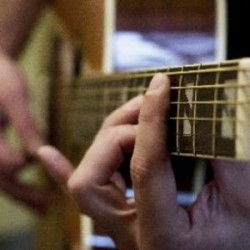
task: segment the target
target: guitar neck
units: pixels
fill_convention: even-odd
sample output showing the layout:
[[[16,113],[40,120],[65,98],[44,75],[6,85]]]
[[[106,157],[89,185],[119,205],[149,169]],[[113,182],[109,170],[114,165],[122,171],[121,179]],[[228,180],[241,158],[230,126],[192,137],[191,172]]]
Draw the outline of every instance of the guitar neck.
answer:
[[[250,153],[248,149],[250,138],[249,128],[250,122],[250,59],[239,59],[241,60],[226,61],[219,63],[187,65],[186,66],[157,69],[95,76],[87,76],[77,79],[70,92],[70,99],[69,112],[71,124],[70,135],[73,146],[72,148],[83,148],[82,138],[90,143],[105,117],[114,109],[133,97],[139,94],[143,94],[147,88],[152,77],[157,72],[161,72],[165,73],[170,77],[171,83],[171,93],[169,127],[169,150],[174,155],[190,156],[206,158],[221,159],[246,160],[250,160]],[[81,124],[81,130],[77,124]]]

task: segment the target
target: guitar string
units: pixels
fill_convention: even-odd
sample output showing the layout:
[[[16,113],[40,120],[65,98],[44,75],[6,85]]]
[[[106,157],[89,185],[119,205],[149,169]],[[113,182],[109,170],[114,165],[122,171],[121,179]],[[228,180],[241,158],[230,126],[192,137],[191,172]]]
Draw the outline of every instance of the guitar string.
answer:
[[[95,100],[95,102],[88,101],[88,97],[84,99],[78,99],[75,95],[72,101],[72,106],[69,106],[71,111],[76,110],[84,112],[89,112],[99,108],[104,105],[106,110],[110,110],[111,111],[117,107],[122,105],[126,101],[122,102],[121,102],[120,98],[118,99],[114,98],[111,100],[106,100],[102,102],[98,95],[94,96],[91,96],[90,94],[86,96],[91,98],[91,100]],[[224,105],[224,106],[228,105],[233,106],[250,104],[250,99],[246,98],[243,102],[243,100],[240,101],[236,99],[220,100],[216,100],[194,101],[170,101],[170,108],[177,105],[183,106],[190,105],[195,105],[193,106],[202,105]],[[101,107],[101,112],[103,112],[103,110]],[[93,99],[98,98],[98,100]],[[86,103],[87,100],[88,102]]]
[[[153,77],[157,72],[166,73],[166,75],[170,76],[187,75],[202,74],[213,73],[222,73],[220,72],[230,73],[249,72],[249,68],[245,68],[237,66],[229,67],[214,68],[210,68],[204,69],[206,68],[197,69],[193,70],[188,68],[188,66],[181,70],[177,71],[175,68],[163,69],[150,71],[132,72],[121,72],[110,74],[102,74],[88,75],[84,76],[78,79],[81,80],[85,80],[89,81],[98,80],[107,80],[111,81],[124,80],[124,76],[126,81],[126,79],[140,78],[149,77]],[[189,67],[194,69],[194,66]],[[207,65],[201,65],[204,67]],[[181,68],[182,67],[178,67],[176,69]]]
[[[246,121],[242,119],[238,119],[234,116],[228,117],[222,117],[204,116],[198,117],[192,118],[194,117],[179,116],[181,117],[173,116],[169,116],[169,120],[173,120],[178,121],[176,120],[183,121],[205,121],[209,122],[209,121],[213,122],[213,121],[217,122],[221,122],[248,123],[249,123],[250,126],[250,121]],[[98,119],[102,120],[108,113],[107,114],[103,114],[102,110],[84,110],[84,116],[81,117],[81,120],[87,120],[94,119],[98,120]],[[71,109],[69,110],[70,112],[75,111],[80,111],[77,109]]]
[[[208,86],[204,86],[204,85],[193,87],[195,86],[189,86],[185,87],[185,86],[179,87],[175,87],[175,86],[171,87],[172,90],[177,89],[177,90],[186,89],[192,89],[213,88],[236,88],[236,89],[249,87],[249,85],[245,84],[245,86],[241,86],[238,84],[234,86],[232,85],[234,84],[229,84],[228,83],[226,87],[224,83],[222,85],[218,86],[212,85]],[[133,94],[138,94],[138,90],[139,91],[141,92],[146,90],[146,87],[144,88],[141,86],[137,88],[133,88],[132,90],[127,89],[127,93],[128,95],[130,91]],[[114,91],[115,95],[116,93],[120,94],[121,90],[119,88],[118,92],[117,89],[113,87],[107,89],[107,85],[106,88],[106,92],[107,90],[109,95],[110,94],[110,90]],[[194,137],[200,135],[197,133],[195,134],[184,134],[186,135],[181,134],[179,135],[185,136],[189,136]],[[95,81],[92,83],[85,84],[84,88],[86,89],[86,86],[90,86],[93,89],[92,86],[97,82]],[[88,90],[87,89],[88,93],[86,94],[90,95],[93,94],[96,90],[92,90],[92,92]],[[175,153],[179,154],[183,154],[183,152],[172,151],[171,153],[175,154]],[[209,119],[214,122],[218,119],[215,119],[205,118],[205,120],[209,120]],[[181,104],[191,104],[193,103],[187,102],[182,102]],[[115,107],[118,104],[122,104],[120,101],[115,103]],[[208,157],[211,156],[211,152],[210,154],[206,153],[207,154],[203,154]],[[144,74],[140,76],[145,79],[145,74]],[[109,105],[114,104],[113,100],[112,103],[108,102]],[[212,134],[209,136],[216,137],[216,135]],[[77,88],[79,91],[79,85],[75,85]],[[97,95],[93,98],[97,98],[100,96],[98,95]],[[192,74],[192,72],[189,72],[185,74]],[[227,100],[227,102],[231,102],[233,101],[231,100]],[[224,118],[220,120],[222,121],[227,119],[225,118]],[[112,79],[110,80],[117,81],[117,79],[116,79]],[[122,90],[124,93],[124,86]],[[140,79],[135,79],[135,81],[139,80]],[[127,81],[131,79],[129,79],[124,80]],[[180,119],[180,116],[176,118]],[[181,118],[185,120],[185,117]],[[190,118],[186,119],[190,121]],[[202,133],[202,136],[204,136],[204,133]],[[232,122],[234,119],[231,118]],[[102,78],[102,83],[104,82]],[[106,105],[107,101],[107,99],[105,103]],[[223,101],[224,103],[225,105],[225,101]],[[99,102],[99,106],[101,105]],[[238,103],[234,103],[235,105]],[[169,136],[172,136],[172,132],[171,135]],[[118,84],[120,84],[119,81]],[[194,119],[197,120],[197,119],[198,118]],[[120,87],[122,86],[117,86]],[[82,101],[81,99],[80,102]]]
[[[235,156],[234,154],[230,155],[226,155],[225,152],[221,152],[217,151],[216,153],[214,152],[210,149],[203,149],[199,148],[196,153],[195,155],[198,156],[203,157],[201,158],[213,159],[230,160],[235,160]],[[170,154],[173,155],[191,156],[194,156],[191,146],[190,148],[186,148],[182,151],[178,151],[175,147],[170,147]],[[89,147],[93,141],[94,138],[85,138],[85,139],[80,146],[80,147],[82,151],[82,146],[84,146]]]
[[[197,69],[194,70],[190,70],[190,68],[194,68],[194,66],[175,67],[166,69],[157,69],[149,71],[133,72],[124,72],[109,74],[98,74],[86,76],[84,76],[78,79],[78,81],[85,81],[87,86],[88,85],[92,85],[94,83],[93,82],[106,80],[107,81],[111,81],[114,83],[120,80],[130,80],[135,78],[139,78],[152,77],[155,73],[159,72],[166,73],[166,75],[170,76],[191,75],[207,73],[219,73],[223,72],[228,73],[234,73],[245,72],[245,73],[249,72],[249,68],[244,68],[237,66],[231,67],[233,66],[227,67],[221,66],[221,68],[216,67],[218,68],[198,69],[201,67],[208,67],[211,65],[205,65],[200,64],[202,65],[196,65]],[[179,69],[182,68],[182,70],[176,71],[176,69]],[[147,72],[152,72],[150,73]]]
[[[168,137],[172,139],[174,137],[176,137],[176,135],[179,135],[181,139],[190,139],[194,137],[199,140],[199,139],[210,138],[214,138],[216,140],[221,139],[232,140],[236,138],[222,138],[220,134],[215,134],[209,133],[211,134],[205,133],[207,134],[201,133],[197,133],[193,134],[187,133],[185,134],[181,133],[169,132],[168,135]],[[88,133],[88,137],[95,136],[95,133]],[[83,131],[85,132],[81,134],[87,135],[86,131]],[[190,148],[192,147],[190,143]]]
[[[204,135],[204,130],[201,134],[201,132],[192,133],[194,134],[189,133],[185,133],[185,134],[181,133],[169,132],[169,137],[172,138],[176,138],[177,134],[179,136],[180,140],[187,140],[189,137],[191,141],[192,139],[191,138],[195,138],[197,140],[206,138],[210,138],[215,141],[215,143],[219,142],[221,139],[225,139],[219,134],[213,134],[212,129],[208,128],[205,134]],[[85,125],[84,128],[82,135],[83,135],[85,139],[84,141],[85,141],[84,145],[88,145],[93,141],[95,133],[94,134],[92,130],[93,128],[93,124],[91,120],[87,119],[88,124],[92,124],[90,133],[87,132],[89,132]],[[191,146],[185,149],[183,153],[183,149],[179,150],[174,150],[176,146],[174,142],[172,140],[171,149],[171,155],[172,153],[181,154],[188,154],[193,155],[192,149]],[[202,153],[207,156],[211,157],[215,154],[209,149],[208,149],[202,152],[202,148],[198,148],[197,152],[200,154]],[[237,140],[239,136],[237,135],[236,134],[234,138],[227,138],[225,142],[233,141]],[[100,126],[102,121],[104,117],[97,123],[97,126]],[[78,120],[78,124],[81,123],[82,119]],[[218,154],[218,151],[215,151],[216,155]],[[98,118],[102,118],[99,115]],[[229,156],[232,158],[233,158],[233,156]],[[221,155],[224,157],[226,156]]]
[[[141,86],[135,87],[131,87],[131,88],[127,85],[121,85],[113,87],[105,86],[105,81],[100,87],[94,86],[90,86],[84,85],[84,83],[76,89],[78,94],[81,93],[81,96],[89,96],[89,94],[98,94],[102,95],[104,93],[100,92],[105,90],[110,92],[108,93],[110,94],[121,94],[122,91],[127,91],[128,93],[132,93],[140,91],[146,91],[148,87]],[[170,86],[170,91],[179,90],[186,90],[199,89],[203,90],[210,89],[226,89],[224,90],[231,89],[243,89],[250,88],[250,82],[246,82],[248,83],[228,83],[210,84],[202,85],[174,86]],[[68,91],[69,86],[62,86],[61,91],[61,92],[66,91]],[[80,90],[82,90],[87,91],[82,94]]]
[[[91,108],[91,106],[101,105],[104,104],[107,109],[122,105],[126,101],[122,102],[121,101],[119,97],[118,99],[116,95],[112,100],[106,100],[98,98],[99,96],[100,95],[96,95],[94,96],[89,94],[83,100],[83,96],[78,97],[74,96],[71,100],[73,105],[73,109],[78,108]],[[246,98],[243,100],[234,99],[230,99],[224,100],[226,99],[216,100],[211,100],[191,101],[170,101],[170,106],[179,105],[215,105],[234,106],[250,104],[250,98]],[[99,99],[93,103],[88,101],[90,99],[91,100],[95,100],[95,97]]]
[[[231,105],[229,106],[236,105],[241,105],[250,104],[250,98],[240,101],[236,99],[220,100],[215,100],[197,101],[170,101],[170,103],[169,104],[173,106],[176,105],[186,105],[190,104],[199,105]],[[120,99],[110,100],[102,102],[101,103],[100,98],[98,103],[94,103],[95,105],[100,104],[105,104],[105,106],[106,108],[114,106],[117,104],[125,104],[125,102],[120,102]],[[78,100],[76,103],[76,106],[79,102],[80,106],[82,104],[83,106],[87,106],[92,102],[88,102],[87,105],[84,101],[82,102]],[[93,100],[93,97],[90,97],[88,98]],[[76,101],[74,97],[72,101]],[[88,100],[87,98],[86,100]],[[108,107],[107,105],[108,103]]]
[[[250,87],[250,85],[246,84],[227,84],[221,83],[223,84],[204,85],[190,86],[184,86],[178,87],[174,86],[169,89],[175,90],[173,89],[179,90],[184,89],[207,89],[224,88],[222,89],[229,88],[237,88],[235,89]],[[223,101],[214,100],[212,102],[210,101],[183,102],[179,102],[171,103],[172,104],[225,104],[236,105],[241,104],[246,104],[246,100],[245,102],[240,102],[237,100],[226,100],[228,101],[223,100]],[[127,93],[131,92],[132,93],[136,93],[139,91],[141,92],[147,90],[141,86],[136,88],[130,89],[129,88],[125,86],[126,89],[122,88],[123,92],[126,90]],[[235,121],[235,119],[231,118],[219,118],[221,119],[213,118],[214,119],[208,118],[202,118],[198,117],[200,118],[195,118],[192,120],[219,121],[227,120],[231,119],[231,121]],[[92,90],[87,89],[85,84],[86,93],[88,96],[94,93],[95,93],[98,88],[92,88],[93,84],[94,83],[89,83],[87,87],[91,86]],[[118,93],[121,94],[121,89],[117,93],[117,88],[107,88],[107,85],[106,87],[106,92],[107,90],[109,95],[112,90],[114,94]],[[180,117],[173,117],[170,119],[185,119],[190,121],[190,118]],[[109,106],[110,104],[117,105],[117,102],[113,102],[108,101]],[[137,81],[138,79],[138,74],[136,79],[131,79]],[[145,80],[145,74],[144,72],[143,77]],[[125,81],[131,80],[127,78]],[[115,79],[111,79],[112,81],[117,80]],[[95,98],[96,98],[100,95],[96,95]],[[219,70],[220,72],[226,70]],[[105,105],[108,104],[106,100]],[[103,93],[101,93],[101,96],[103,96]],[[189,74],[193,72],[188,72]],[[102,78],[102,83],[104,82]],[[118,86],[119,88],[122,86]],[[79,85],[78,88],[76,89],[79,89]],[[208,72],[208,70],[205,71]],[[214,69],[213,72],[215,72]],[[198,72],[201,73],[201,71]],[[80,98],[82,97],[81,95]]]

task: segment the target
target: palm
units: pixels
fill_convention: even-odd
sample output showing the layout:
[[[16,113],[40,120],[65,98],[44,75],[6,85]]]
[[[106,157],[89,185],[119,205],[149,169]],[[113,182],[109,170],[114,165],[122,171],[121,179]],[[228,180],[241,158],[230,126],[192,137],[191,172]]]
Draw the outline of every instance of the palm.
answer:
[[[193,250],[204,249],[226,249],[250,249],[250,193],[248,188],[250,179],[250,165],[247,163],[234,163],[219,161],[213,162],[213,168],[215,179],[205,186],[199,194],[194,204],[187,210],[180,207],[177,208],[173,220],[169,219],[169,213],[165,216],[161,209],[162,216],[160,220],[156,218],[155,223],[155,232],[151,237],[154,242],[161,242],[157,248],[161,250],[172,249],[189,249]],[[161,226],[165,224],[165,229]],[[154,249],[152,248],[144,248],[147,249]]]

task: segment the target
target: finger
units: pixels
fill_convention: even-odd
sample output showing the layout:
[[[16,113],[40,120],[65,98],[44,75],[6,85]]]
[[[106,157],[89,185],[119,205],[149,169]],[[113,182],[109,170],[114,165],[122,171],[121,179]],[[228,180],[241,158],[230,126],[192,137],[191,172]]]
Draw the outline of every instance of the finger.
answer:
[[[139,115],[138,134],[137,132],[135,147],[132,159],[132,163],[131,167],[133,180],[135,187],[135,192],[139,195],[143,195],[145,190],[149,191],[152,195],[150,198],[154,199],[156,192],[158,195],[162,184],[165,188],[164,193],[164,201],[166,197],[171,200],[171,207],[176,198],[175,181],[173,177],[173,172],[170,165],[170,161],[166,143],[167,139],[167,119],[169,103],[169,83],[166,77],[162,74],[158,74],[153,79],[148,90],[145,95],[143,104]],[[156,186],[152,186],[155,182],[159,182]]]
[[[110,179],[112,183],[113,182],[124,194],[126,191],[126,185],[125,181],[122,176],[119,172],[115,172],[111,177]]]
[[[4,113],[12,123],[20,137],[23,144],[28,151],[28,152],[32,154],[36,151],[38,147],[44,143],[42,138],[35,123],[33,116],[31,114],[28,104],[28,98],[23,77],[17,69],[13,70],[13,67],[5,69],[9,72],[8,79],[1,79],[1,90],[0,101],[2,109]]]
[[[98,185],[104,185],[109,182],[111,177],[118,169],[124,161],[124,156],[126,152],[131,152],[134,146],[136,131],[136,127],[132,125],[118,125],[120,126],[110,127],[111,128],[101,130],[94,142],[86,154],[79,166],[76,172],[76,176],[84,176],[90,180],[94,183]]]
[[[9,176],[0,175],[0,189],[4,191],[7,194],[13,199],[17,201],[21,202],[34,211],[39,213],[40,214],[44,213],[47,209],[49,205],[50,205],[53,198],[53,195],[49,192],[45,190],[40,190],[36,187],[25,184],[23,184],[19,182],[14,178],[8,177]]]
[[[106,119],[102,127],[104,128],[123,124],[132,124],[137,123],[138,119],[139,111],[142,103],[143,97],[142,95],[135,97],[111,113]]]
[[[55,148],[51,146],[43,146],[38,149],[37,154],[38,158],[40,159],[48,173],[50,174],[55,181],[63,187],[65,187],[74,170],[74,169],[71,163]]]
[[[77,202],[81,211],[91,216],[99,219],[104,213],[112,217],[112,212],[119,210],[121,211],[129,207],[126,202],[125,193],[121,191],[122,186],[120,184],[114,183],[114,175],[124,159],[124,153],[129,147],[133,147],[136,133],[134,126],[130,125],[121,125],[112,128],[103,130],[103,133],[100,133],[70,179],[68,183],[69,190]],[[100,210],[96,211],[97,204]]]
[[[124,190],[125,183],[120,176],[116,174],[119,167],[124,162],[124,155],[126,151],[130,151],[134,144],[136,129],[134,125],[120,125],[104,129],[99,133],[91,147],[89,149],[82,161],[70,179],[68,183],[69,192],[73,197],[82,213],[86,214],[95,220],[100,226],[104,228],[105,232],[109,235],[116,238],[129,233],[128,226],[135,218],[135,208],[129,203],[127,201]]]
[[[140,108],[142,103],[143,97],[141,96],[137,96],[111,113],[105,121],[101,129],[98,134],[96,139],[83,159],[87,164],[89,160],[89,166],[109,166],[109,168],[95,168],[96,171],[91,170],[92,176],[93,178],[97,178],[99,183],[105,183],[109,180],[110,176],[114,173],[124,160],[124,153],[129,152],[133,149],[135,138],[136,129],[136,125],[132,126],[129,124],[133,124],[137,122]],[[98,153],[99,157],[95,157],[96,152]],[[84,169],[79,167],[78,169]],[[127,124],[127,126],[123,124]]]
[[[167,146],[166,142],[167,138],[167,126],[169,103],[169,93],[170,91],[169,82],[166,76],[162,74],[157,74],[151,82],[148,90],[145,95],[144,100],[139,117],[138,132],[136,138],[134,153],[132,158],[131,171],[133,184],[135,191],[135,199],[138,210],[139,220],[143,228],[143,234],[152,231],[152,225],[159,228],[156,230],[166,230],[166,227],[170,227],[176,223],[177,213],[177,191],[173,172],[171,167],[169,155],[167,151]],[[165,223],[164,228],[161,225]]]
[[[136,125],[132,126],[120,125],[121,124],[128,124],[136,122],[138,118],[139,110],[141,106],[142,96],[139,96],[134,98],[113,112],[109,116],[104,123],[95,140],[83,159],[87,166],[88,161],[90,166],[105,166],[109,165],[109,171],[105,168],[95,168],[96,171],[91,170],[90,172],[95,176],[100,179],[100,183],[105,183],[117,169],[123,161],[124,153],[129,151],[130,152],[134,145]],[[96,158],[96,152],[99,155]],[[84,169],[79,167],[78,169]]]
[[[17,152],[11,148],[9,144],[7,144],[0,132],[0,158],[1,172],[5,174],[12,174],[16,171],[27,162],[25,158],[21,153]]]

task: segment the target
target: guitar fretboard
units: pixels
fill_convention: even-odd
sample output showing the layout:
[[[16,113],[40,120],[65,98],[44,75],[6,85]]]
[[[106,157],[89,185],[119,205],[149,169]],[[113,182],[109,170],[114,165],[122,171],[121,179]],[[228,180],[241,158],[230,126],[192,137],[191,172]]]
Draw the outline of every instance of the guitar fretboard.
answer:
[[[69,111],[71,127],[70,132],[70,136],[73,149],[81,149],[89,145],[100,126],[104,118],[113,110],[138,94],[143,94],[147,88],[152,77],[157,72],[161,72],[165,73],[170,77],[171,83],[171,94],[169,128],[169,146],[170,152],[174,155],[195,156],[193,157],[228,159],[238,159],[245,160],[250,159],[250,153],[248,149],[250,141],[250,134],[249,130],[250,120],[250,59],[240,59],[242,60],[227,61],[219,63],[203,64],[198,64],[142,71],[136,71],[106,75],[88,76],[78,79],[71,88]]]

